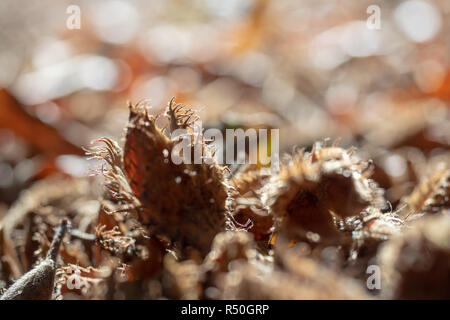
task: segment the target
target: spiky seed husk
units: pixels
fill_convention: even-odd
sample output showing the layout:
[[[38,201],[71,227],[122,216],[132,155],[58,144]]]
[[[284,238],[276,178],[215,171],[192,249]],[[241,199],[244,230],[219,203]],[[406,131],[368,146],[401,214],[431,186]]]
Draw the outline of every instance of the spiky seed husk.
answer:
[[[206,254],[215,235],[224,229],[227,215],[227,205],[228,189],[224,176],[224,169],[214,161],[210,163],[192,164],[182,163],[178,165],[173,162],[171,157],[173,148],[180,142],[178,137],[167,137],[162,130],[156,123],[156,118],[148,113],[146,109],[139,106],[130,106],[130,114],[124,149],[124,168],[130,187],[142,206],[139,215],[140,222],[149,227],[154,234],[160,234],[180,243],[184,246],[190,246],[199,250],[202,254]],[[203,155],[210,156],[208,146],[204,143],[202,133],[195,133],[191,126],[194,115],[192,111],[171,101],[166,114],[169,122],[168,135],[174,130],[182,128],[187,130],[187,134],[192,143],[190,147],[192,152],[197,147],[201,148]]]
[[[292,157],[287,165],[283,166],[279,174],[272,179],[265,189],[265,203],[270,209],[276,220],[276,226],[277,232],[284,234],[292,240],[305,240],[309,242],[318,242],[322,239],[336,239],[343,238],[343,233],[337,227],[336,222],[345,222],[346,218],[357,216],[365,209],[369,207],[381,208],[386,204],[381,191],[375,182],[368,178],[370,172],[368,163],[361,160],[349,151],[335,146],[327,147],[317,144],[310,153],[300,152]]]

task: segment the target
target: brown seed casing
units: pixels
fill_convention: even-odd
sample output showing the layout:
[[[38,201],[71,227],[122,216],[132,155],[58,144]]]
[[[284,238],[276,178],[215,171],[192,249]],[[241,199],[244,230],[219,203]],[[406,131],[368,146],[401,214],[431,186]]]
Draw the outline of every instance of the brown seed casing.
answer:
[[[336,146],[328,147],[323,147],[319,144],[314,147],[311,153],[300,152],[291,159],[288,164],[282,167],[280,172],[265,188],[265,204],[276,219],[276,231],[285,235],[292,240],[301,240],[317,242],[324,239],[337,239],[343,236],[342,232],[336,226],[336,221],[345,221],[346,218],[360,215],[362,211],[370,206],[378,208],[384,205],[382,190],[371,180],[366,177],[368,164],[345,150]]]
[[[142,205],[139,219],[143,224],[153,228],[154,233],[169,237],[173,241],[177,241],[186,246],[191,246],[197,249],[205,256],[215,235],[224,229],[227,211],[226,202],[228,195],[228,188],[225,182],[223,169],[213,161],[211,164],[174,164],[171,158],[172,150],[179,141],[166,136],[156,123],[156,118],[152,116],[143,108],[131,106],[124,150],[124,167],[131,189]],[[209,152],[208,146],[204,143],[202,134],[194,135],[190,123],[193,114],[191,110],[184,111],[184,107],[174,104],[173,99],[168,108],[166,115],[169,121],[169,133],[175,129],[185,128],[192,140],[191,148],[200,147],[205,155]]]

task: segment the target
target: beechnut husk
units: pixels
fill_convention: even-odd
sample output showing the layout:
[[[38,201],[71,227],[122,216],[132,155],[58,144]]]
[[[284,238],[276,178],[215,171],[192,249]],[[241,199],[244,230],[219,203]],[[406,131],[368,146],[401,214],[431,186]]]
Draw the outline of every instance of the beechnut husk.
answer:
[[[104,188],[100,195],[89,179],[60,179],[39,182],[24,193],[10,210],[16,213],[1,226],[2,254],[9,256],[0,266],[19,279],[3,293],[2,299],[59,299],[67,297],[106,299],[160,298],[181,299],[355,299],[450,298],[450,220],[448,215],[450,173],[447,160],[436,165],[433,171],[394,207],[385,198],[384,190],[373,180],[374,164],[360,157],[354,148],[341,148],[337,142],[317,142],[309,149],[296,150],[285,156],[279,168],[270,168],[259,164],[242,166],[235,173],[216,162],[210,142],[192,128],[198,117],[195,110],[171,100],[164,114],[152,115],[144,103],[130,106],[123,144],[103,137],[86,153],[90,158],[100,160]],[[176,129],[185,129],[193,150],[199,147],[209,162],[175,164],[168,156],[180,140],[170,134]],[[23,263],[21,255],[11,243],[18,230],[33,240],[33,247],[25,247],[36,256],[35,263]],[[382,287],[374,289],[367,284],[371,266],[380,267]]]

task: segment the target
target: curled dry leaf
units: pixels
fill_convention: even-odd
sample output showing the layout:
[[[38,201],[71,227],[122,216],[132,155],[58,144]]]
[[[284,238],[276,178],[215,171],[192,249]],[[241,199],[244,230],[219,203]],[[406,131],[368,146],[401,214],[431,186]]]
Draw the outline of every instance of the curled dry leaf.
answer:
[[[21,137],[32,146],[44,153],[50,156],[54,156],[62,154],[71,154],[82,155],[83,151],[80,147],[75,145],[64,139],[58,131],[54,128],[33,117],[25,111],[23,106],[7,91],[4,89],[0,89],[0,112],[2,116],[0,118],[0,128],[6,128],[11,130]]]

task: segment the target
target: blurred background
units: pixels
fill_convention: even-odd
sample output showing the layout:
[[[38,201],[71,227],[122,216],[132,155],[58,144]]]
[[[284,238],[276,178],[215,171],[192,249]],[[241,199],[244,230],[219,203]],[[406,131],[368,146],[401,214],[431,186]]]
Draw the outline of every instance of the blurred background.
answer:
[[[450,97],[450,0],[377,1],[331,0],[150,0],[42,1],[2,0],[0,4],[0,214],[33,182],[53,174],[86,176],[92,164],[86,161],[82,147],[88,146],[92,140],[106,136],[120,141],[128,117],[127,100],[136,103],[148,98],[153,113],[161,112],[171,97],[198,109],[205,127],[226,128],[280,128],[280,152],[288,152],[295,146],[310,148],[315,141],[328,137],[334,140],[341,137],[341,146],[357,146],[361,156],[374,159],[375,178],[387,191],[387,197],[394,204],[415,185],[423,173],[419,165],[435,158],[448,158],[450,135],[449,107]]]

